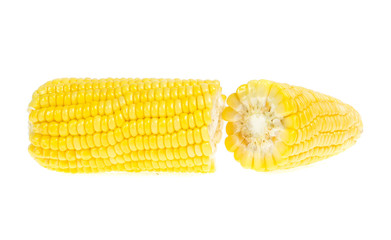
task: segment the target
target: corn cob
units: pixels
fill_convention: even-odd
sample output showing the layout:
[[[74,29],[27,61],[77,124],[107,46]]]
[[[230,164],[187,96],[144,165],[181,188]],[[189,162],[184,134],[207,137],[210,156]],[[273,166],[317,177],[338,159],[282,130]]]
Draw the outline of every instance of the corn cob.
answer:
[[[332,97],[300,87],[277,83],[265,80],[253,80],[239,87],[236,92],[230,95],[227,100],[229,107],[225,108],[222,115],[224,120],[228,121],[226,128],[228,136],[225,141],[226,148],[234,154],[235,159],[240,162],[243,167],[260,171],[268,171],[291,168],[309,164],[329,157],[338,154],[354,144],[362,132],[362,122],[359,114],[350,106]]]
[[[155,79],[72,79],[58,79],[48,82],[35,91],[29,107],[29,131],[30,141],[29,152],[39,164],[49,169],[62,172],[83,173],[113,171],[157,171],[180,172],[214,172],[214,153],[221,138],[222,122],[221,115],[225,99],[221,94],[221,88],[218,81]]]

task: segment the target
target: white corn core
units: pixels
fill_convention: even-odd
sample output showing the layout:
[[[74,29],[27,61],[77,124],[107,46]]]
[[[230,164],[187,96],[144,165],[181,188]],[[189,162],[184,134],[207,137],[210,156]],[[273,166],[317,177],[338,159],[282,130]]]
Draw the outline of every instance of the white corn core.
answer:
[[[253,114],[255,115],[251,115],[248,119],[247,128],[251,131],[254,136],[259,137],[265,135],[267,126],[266,118],[264,115],[260,114]]]
[[[274,104],[266,98],[251,97],[247,100],[248,102],[242,105],[242,109],[240,113],[242,117],[239,121],[235,122],[235,128],[239,130],[248,143],[247,148],[252,151],[260,151],[263,153],[272,153],[274,148],[274,143],[279,140],[280,133],[283,129],[282,121],[283,117],[276,113]]]

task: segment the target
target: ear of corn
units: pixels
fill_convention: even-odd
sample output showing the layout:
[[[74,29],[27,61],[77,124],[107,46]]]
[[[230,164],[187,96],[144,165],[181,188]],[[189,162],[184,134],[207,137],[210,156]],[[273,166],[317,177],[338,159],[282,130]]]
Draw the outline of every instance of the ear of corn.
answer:
[[[55,79],[43,85],[34,93],[29,108],[30,145],[29,152],[39,164],[51,170],[75,173],[82,172],[129,171],[210,172],[214,171],[214,153],[221,136],[222,121],[221,114],[225,100],[218,81],[154,79],[75,79]]]
[[[227,100],[229,106],[223,110],[223,119],[228,121],[226,128],[228,136],[225,141],[226,146],[229,151],[234,152],[235,159],[240,162],[243,167],[261,171],[269,171],[305,165],[330,157],[343,151],[354,144],[362,132],[362,122],[358,112],[348,105],[335,98],[304,88],[264,80],[250,82],[239,87],[236,92],[230,95]]]

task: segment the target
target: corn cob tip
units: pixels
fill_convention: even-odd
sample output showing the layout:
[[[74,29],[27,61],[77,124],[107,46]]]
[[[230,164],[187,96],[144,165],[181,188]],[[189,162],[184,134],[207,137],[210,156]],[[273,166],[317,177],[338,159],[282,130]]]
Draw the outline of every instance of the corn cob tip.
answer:
[[[239,87],[236,92],[227,97],[227,105],[222,114],[223,119],[227,121],[226,131],[228,136],[225,140],[227,150],[233,152],[236,160],[240,162],[243,167],[261,171],[270,171],[280,169],[292,168],[297,166],[306,165],[321,160],[339,153],[354,144],[362,132],[362,122],[358,113],[350,106],[334,98],[304,88],[287,85],[265,80],[253,81]]]

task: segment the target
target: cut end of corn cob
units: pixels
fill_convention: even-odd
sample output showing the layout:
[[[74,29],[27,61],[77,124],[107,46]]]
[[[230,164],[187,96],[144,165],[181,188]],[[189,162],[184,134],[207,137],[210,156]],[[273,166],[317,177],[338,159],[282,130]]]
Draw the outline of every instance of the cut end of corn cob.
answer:
[[[243,167],[260,171],[270,171],[280,169],[286,169],[309,164],[329,157],[338,154],[354,144],[361,134],[363,126],[360,116],[352,107],[334,98],[305,88],[287,85],[265,80],[254,80],[239,87],[236,92],[230,95],[227,100],[228,107],[225,108],[222,115],[224,120],[228,121],[226,128],[228,136],[225,141],[226,148],[234,154],[235,159],[240,162]]]
[[[221,93],[221,88],[218,81],[200,80],[158,79],[72,79],[56,79],[41,86],[34,94],[28,109],[29,113],[30,153],[39,164],[49,169],[62,172],[83,173],[112,171],[199,172],[214,172],[214,155],[217,143],[221,140],[223,123],[221,115],[226,98]]]

